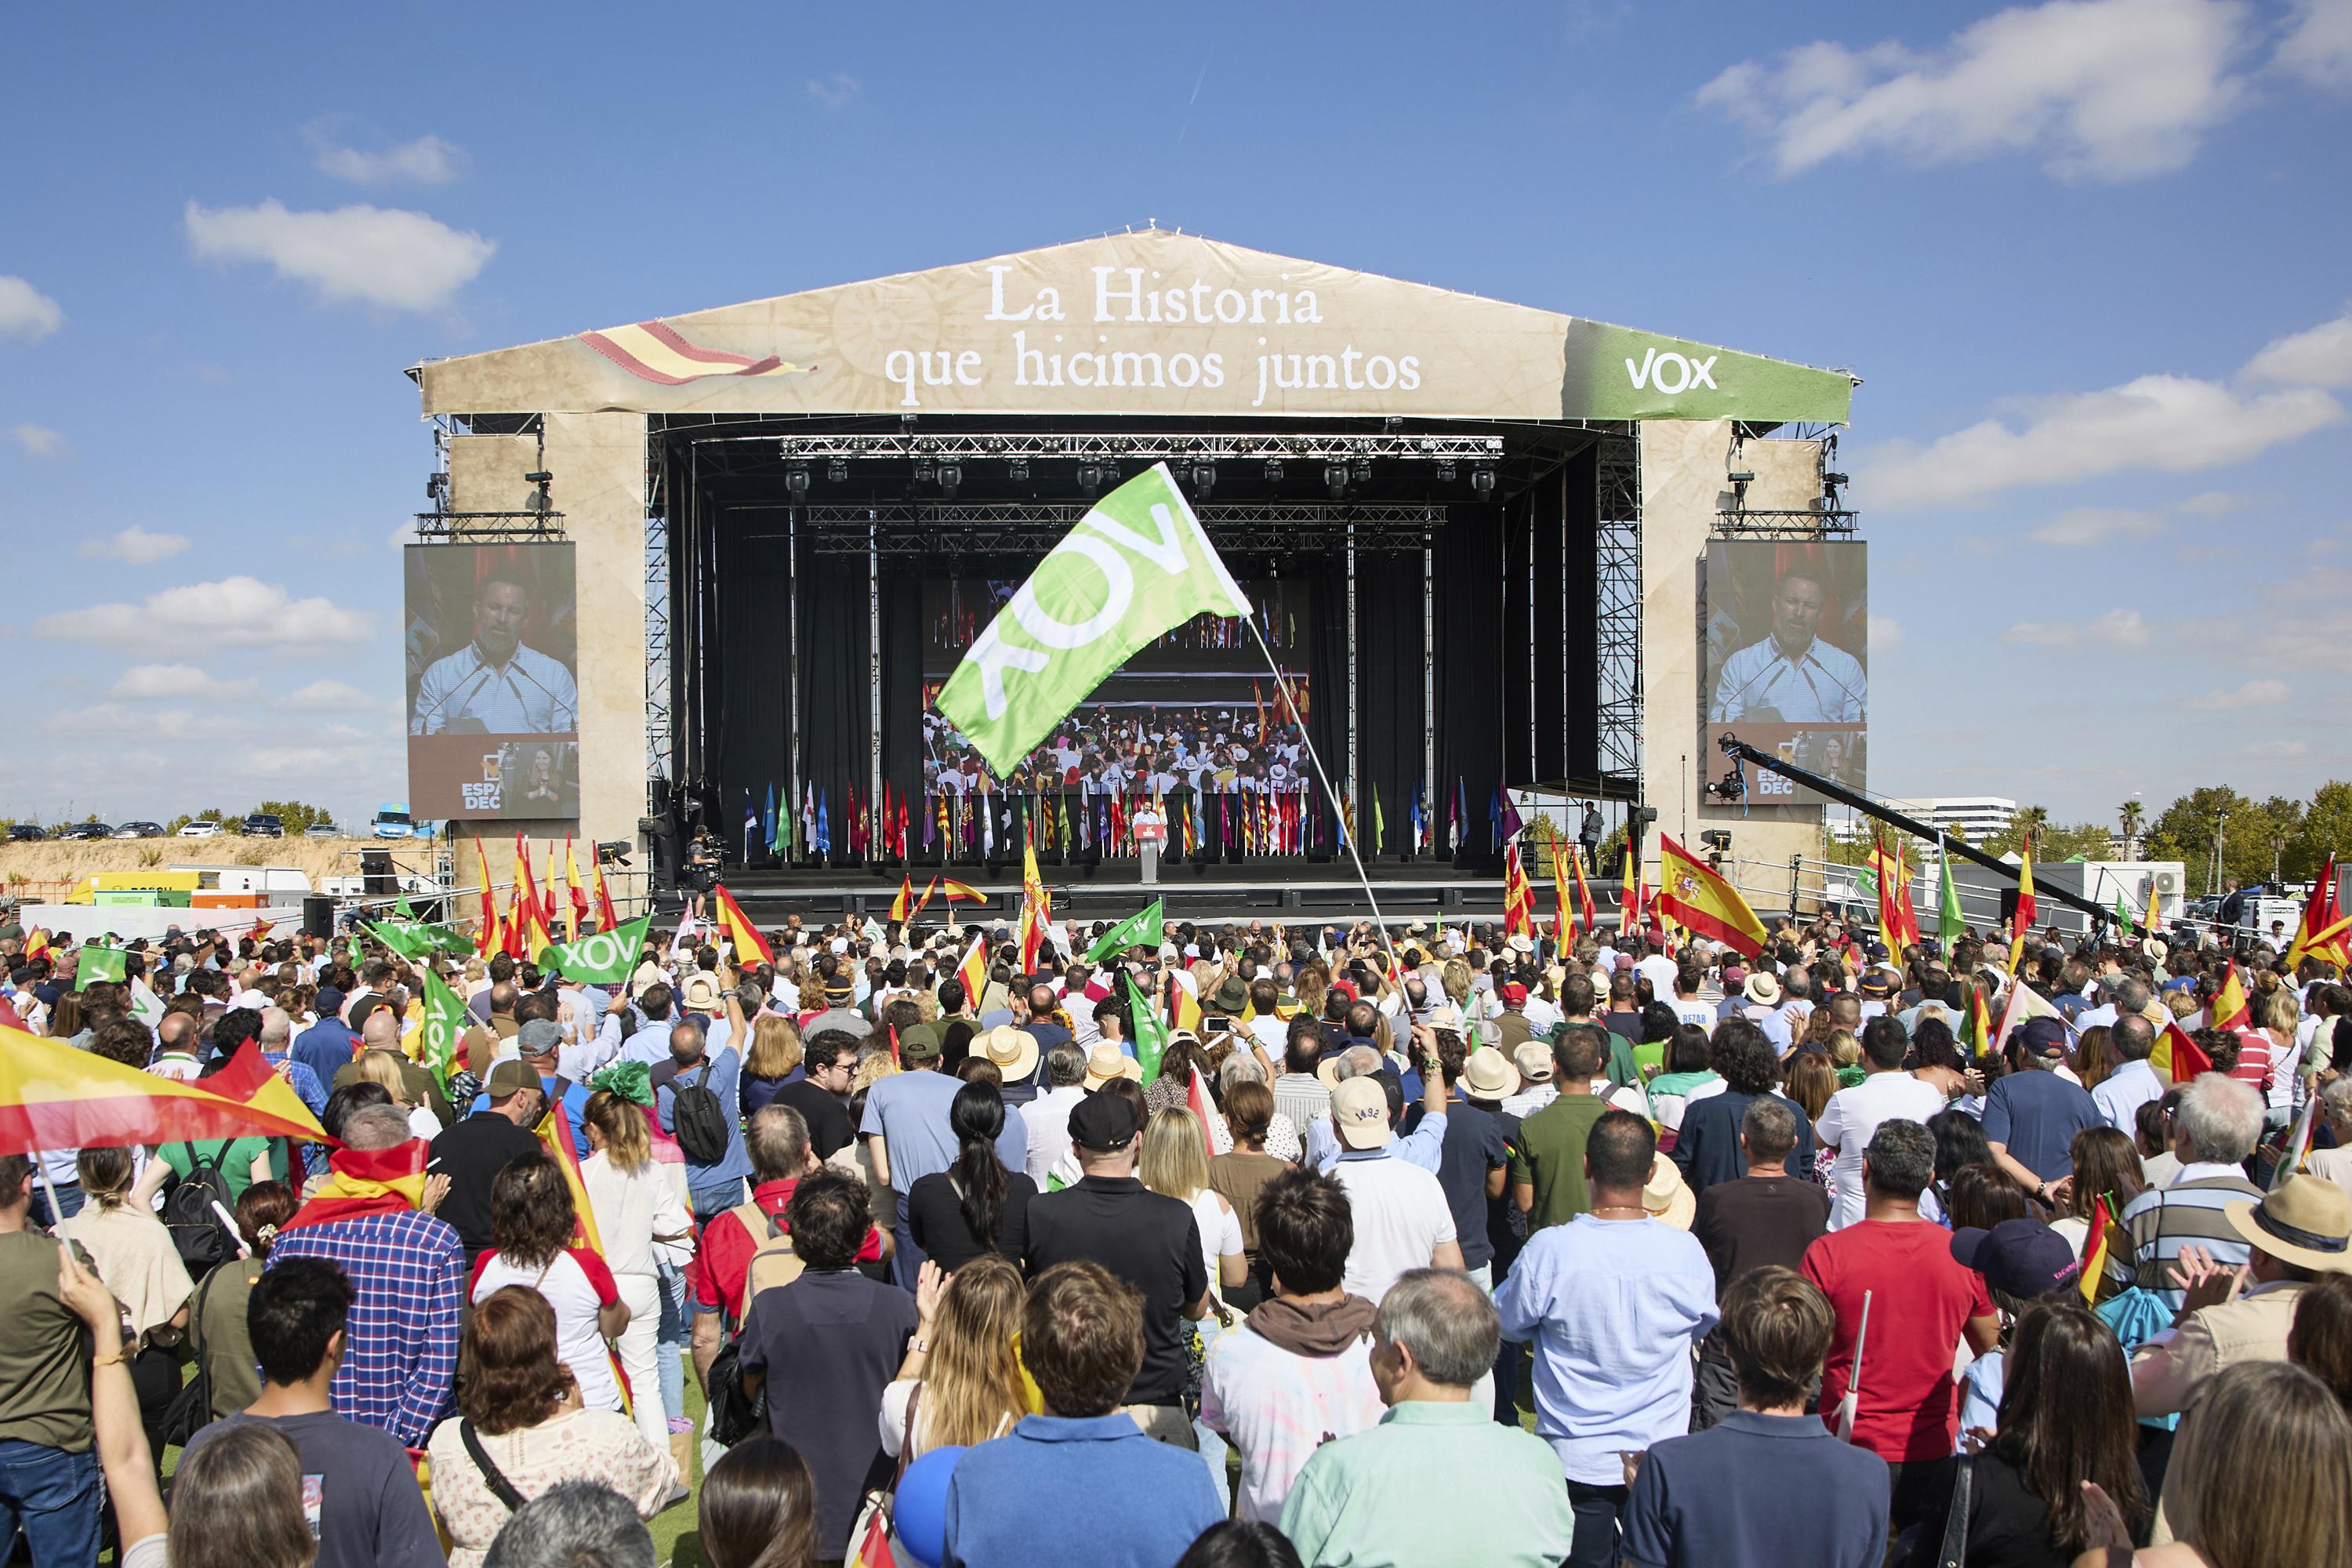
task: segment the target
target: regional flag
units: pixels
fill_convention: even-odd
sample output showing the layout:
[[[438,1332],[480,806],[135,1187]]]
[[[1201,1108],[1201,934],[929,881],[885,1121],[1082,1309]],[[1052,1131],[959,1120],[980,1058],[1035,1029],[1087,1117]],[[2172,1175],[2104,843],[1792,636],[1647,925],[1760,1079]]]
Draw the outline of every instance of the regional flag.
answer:
[[[756,954],[760,962],[773,964],[773,954],[767,942],[722,884],[714,884],[713,895],[718,915],[717,923],[727,936],[732,947],[732,962],[740,968],[749,968],[748,955]]]
[[[1167,1014],[1169,1022],[1174,1029],[1189,1033],[1198,1041],[1202,1028],[1202,1014],[1193,993],[1171,973],[1166,980],[1168,994]]]
[[[1089,964],[1097,963],[1108,956],[1137,947],[1148,947],[1157,952],[1164,941],[1164,900],[1156,900],[1143,910],[1121,921],[1098,939],[1084,954],[1084,961]]]
[[[2232,959],[2227,966],[2222,981],[2208,1005],[2208,1026],[2213,1027],[2243,1030],[2252,1027],[2246,994],[2239,979],[2235,963]]]
[[[1671,837],[1661,833],[1662,880],[1657,900],[1660,912],[1698,935],[1727,943],[1751,959],[1761,954],[1767,933],[1759,920],[1738,890],[1703,861],[1692,856]]]
[[[420,1060],[446,1087],[456,1068],[458,1046],[470,1022],[465,1003],[428,965],[421,968],[425,1012],[420,1054]]]
[[[2009,964],[2010,972],[2013,978],[2018,973],[2028,934],[2038,909],[2034,892],[2032,872],[2032,847],[2030,837],[2021,847],[2019,889],[2012,925],[2013,935]]]
[[[127,951],[86,942],[79,951],[74,988],[80,989],[94,982],[121,983],[127,978]]]
[[[541,951],[537,959],[541,967],[586,983],[599,984],[625,983],[634,972],[648,932],[650,913],[611,930],[597,931],[575,942],[551,944]]]
[[[973,745],[994,772],[1004,773],[1048,736],[1053,727],[1133,654],[1196,616],[1247,616],[1252,610],[1162,461],[1101,498],[1049,553],[980,636],[937,697],[937,707]]]

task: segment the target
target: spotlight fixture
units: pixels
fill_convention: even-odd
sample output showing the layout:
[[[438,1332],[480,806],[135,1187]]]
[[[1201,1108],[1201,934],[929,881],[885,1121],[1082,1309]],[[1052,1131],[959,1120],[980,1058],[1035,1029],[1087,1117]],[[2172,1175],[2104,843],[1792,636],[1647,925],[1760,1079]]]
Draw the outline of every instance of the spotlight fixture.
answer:
[[[1753,471],[1741,470],[1729,472],[1727,477],[1729,481],[1736,485],[1744,485],[1754,481],[1756,477]]]
[[[448,489],[448,477],[446,472],[436,471],[429,474],[425,482],[425,494],[428,500],[445,503]]]
[[[1014,483],[1026,483],[1029,478],[1029,466],[1026,458],[1015,457],[1008,464],[1008,479]]]
[[[1213,464],[1203,462],[1193,465],[1191,470],[1192,486],[1196,494],[1204,498],[1212,492],[1215,480],[1215,469]]]
[[[912,470],[913,479],[919,483],[929,483],[933,479],[935,471],[933,461],[926,457],[915,458]]]
[[[1355,463],[1352,477],[1354,485],[1361,486],[1369,484],[1371,477],[1371,471],[1369,460],[1360,459]]]
[[[553,477],[551,471],[536,470],[526,473],[523,477],[528,483],[543,487],[551,483]]]
[[[1496,488],[1496,477],[1493,467],[1486,465],[1478,465],[1473,468],[1471,476],[1471,486],[1474,492],[1481,498],[1491,496]]]
[[[1278,485],[1284,480],[1284,463],[1279,458],[1267,459],[1265,465],[1265,479],[1268,485]]]
[[[797,463],[788,468],[785,478],[785,486],[789,494],[797,501],[803,500],[808,492],[811,481],[811,474],[807,464]]]
[[[1343,498],[1347,489],[1349,478],[1347,467],[1340,463],[1332,463],[1326,466],[1324,472],[1324,481],[1334,500]]]
[[[1100,489],[1104,478],[1103,468],[1097,462],[1083,462],[1076,467],[1076,477],[1078,488],[1090,498]]]
[[[1451,459],[1440,459],[1435,466],[1435,478],[1438,483],[1452,484],[1456,480],[1456,465]]]
[[[940,465],[937,471],[938,481],[945,497],[951,500],[960,487],[962,476],[960,464],[950,462]]]
[[[1849,477],[1843,473],[1824,472],[1822,476],[1822,483],[1829,488],[1835,489],[1845,487],[1851,482]]]
[[[836,485],[845,483],[848,476],[848,468],[845,459],[835,458],[829,461],[827,467],[827,477],[829,483]]]

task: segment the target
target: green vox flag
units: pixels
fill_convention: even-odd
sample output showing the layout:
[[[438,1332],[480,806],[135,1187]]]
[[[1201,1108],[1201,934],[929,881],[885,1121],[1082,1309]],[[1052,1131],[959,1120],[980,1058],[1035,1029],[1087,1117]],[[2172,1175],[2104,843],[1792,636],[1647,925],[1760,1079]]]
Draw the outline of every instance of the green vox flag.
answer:
[[[554,969],[565,976],[593,984],[625,983],[635,968],[651,919],[650,913],[608,931],[590,934],[573,942],[550,944],[537,957],[541,967]]]
[[[1252,607],[1208,540],[1165,464],[1158,464],[1101,498],[1059,542],[978,637],[938,696],[937,705],[1001,776],[1047,737],[1053,727],[1138,650],[1196,616],[1247,616]]]
[[[425,1011],[421,1044],[421,1057],[425,1065],[446,1085],[452,1072],[459,1042],[470,1021],[464,1001],[428,967],[422,970]]]
[[[1148,1086],[1158,1078],[1167,1041],[1167,1030],[1151,1001],[1139,991],[1131,976],[1123,975],[1122,979],[1130,1012],[1136,1054],[1141,1071],[1141,1081]]]
[[[474,944],[447,926],[411,921],[370,922],[368,928],[371,934],[394,952],[412,961],[424,959],[437,951],[458,954],[474,952]]]
[[[2119,889],[2115,896],[2113,910],[2116,921],[2118,936],[2127,936],[2135,928],[2137,922],[2127,908]]]
[[[1106,956],[1139,946],[1149,946],[1156,951],[1164,940],[1164,900],[1157,900],[1148,907],[1122,921],[1107,932],[1085,953],[1085,962],[1091,964],[1101,962]]]
[[[126,951],[86,943],[79,949],[75,984],[77,989],[95,981],[120,983],[127,978],[127,955]]]
[[[1939,861],[1940,895],[1937,920],[1937,939],[1948,958],[1952,945],[1965,931],[1965,922],[1960,907],[1958,886],[1952,873],[1950,859],[1948,855]]]
[[[413,921],[415,918],[415,912],[404,889],[396,895],[395,912],[401,920]]]

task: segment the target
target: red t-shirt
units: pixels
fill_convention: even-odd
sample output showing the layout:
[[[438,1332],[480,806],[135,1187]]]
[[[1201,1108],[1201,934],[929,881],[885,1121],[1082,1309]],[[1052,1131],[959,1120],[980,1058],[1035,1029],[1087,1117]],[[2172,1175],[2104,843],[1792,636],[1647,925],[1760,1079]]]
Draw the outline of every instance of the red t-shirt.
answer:
[[[753,1237],[732,1209],[713,1219],[704,1229],[695,1258],[688,1265],[687,1282],[695,1311],[724,1312],[740,1323],[749,1304],[743,1299],[751,1258],[767,1237]],[[759,1184],[752,1192],[752,1200],[783,1229],[783,1214],[797,1186],[797,1178]],[[878,1260],[882,1255],[879,1233],[870,1226],[856,1258],[860,1263]]]
[[[1835,1312],[1835,1328],[1822,1378],[1820,1409],[1832,1431],[1850,1381],[1865,1291],[1871,1296],[1854,1440],[1891,1463],[1948,1457],[1954,1452],[1958,1431],[1958,1390],[1953,1365],[1966,1322],[1994,1312],[1982,1276],[1953,1260],[1949,1231],[1927,1222],[1864,1221],[1815,1239],[1803,1256],[1801,1272],[1826,1294]]]

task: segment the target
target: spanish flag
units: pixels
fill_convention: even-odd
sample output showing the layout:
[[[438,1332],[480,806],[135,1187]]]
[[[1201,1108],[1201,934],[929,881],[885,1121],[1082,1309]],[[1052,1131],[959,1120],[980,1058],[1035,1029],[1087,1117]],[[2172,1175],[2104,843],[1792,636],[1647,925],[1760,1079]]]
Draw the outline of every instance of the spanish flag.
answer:
[[[592,871],[600,930],[614,931],[620,923],[604,879],[601,859],[592,853]]]
[[[2160,1033],[2149,1058],[2150,1065],[2174,1084],[2184,1083],[2204,1073],[2212,1071],[2214,1064],[2210,1057],[2177,1022],[2171,1022]]]
[[[931,900],[938,889],[940,878],[934,873],[921,895],[915,902],[908,918],[909,922],[919,918],[923,910]]]
[[[2105,1279],[2110,1247],[2109,1229],[2112,1220],[2105,1194],[2102,1194],[2095,1199],[2094,1212],[2089,1223],[2078,1285],[2085,1303],[2096,1305],[2100,1288]]]
[[[950,879],[941,878],[940,883],[940,890],[944,893],[950,903],[985,901],[986,896],[969,885]]]
[[[579,873],[573,844],[568,834],[565,847],[565,865],[568,896],[568,940],[574,942],[578,940],[581,925],[590,912],[590,905]]]
[[[1574,933],[1574,924],[1569,904],[1570,879],[1566,862],[1567,853],[1565,840],[1554,834],[1550,843],[1550,868],[1554,883],[1555,901],[1555,941],[1564,949]]]
[[[1570,849],[1570,866],[1574,879],[1580,910],[1581,930],[1588,934],[1596,930],[1596,906],[1585,877],[1580,847]]]
[[[1024,835],[1023,886],[1023,900],[1019,930],[1020,960],[1023,974],[1036,973],[1036,962],[1051,921],[1051,903],[1035,858],[1034,844]]]
[[[318,1122],[274,1074],[283,1097],[247,1084],[259,1052],[248,1043],[215,1079],[184,1083],[19,1030],[0,1028],[0,1152],[5,1153],[253,1136],[283,1136],[308,1142],[328,1142]],[[213,1088],[224,1079],[247,1090],[247,1098]]]
[[[1639,853],[1629,833],[1623,858],[1623,871],[1621,890],[1621,910],[1620,927],[1621,940],[1636,932],[1647,919],[1651,901]]]
[[[479,953],[486,960],[504,946],[490,874],[481,840],[478,837],[474,839],[477,847],[481,904],[480,925],[478,941]]]
[[[722,884],[713,886],[718,916],[717,923],[732,945],[734,964],[747,968],[746,956],[756,952],[759,962],[773,963],[773,954],[767,942],[749,920]]]
[[[1661,832],[1662,883],[1657,899],[1658,911],[1696,934],[1727,943],[1751,959],[1760,955],[1766,942],[1766,929],[1738,890],[1703,861],[1694,857],[1671,837]]]
[[[2012,977],[2017,975],[2028,933],[2037,911],[2032,874],[2032,847],[2030,837],[2021,847],[2019,890],[2013,919],[2013,936],[2008,968]]]
[[[1533,935],[1533,896],[1531,885],[1524,868],[1517,841],[1506,842],[1504,853],[1504,928],[1507,935]]]
[[[2352,917],[2340,912],[2336,899],[2336,860],[2331,851],[2306,901],[2296,933],[2280,964],[2282,973],[2291,977],[2305,958],[2322,960],[2336,964],[2340,973],[2347,964],[2347,948],[2352,948]]]
[[[958,977],[964,985],[968,1005],[975,1014],[980,1010],[983,993],[989,980],[988,944],[985,933],[978,933],[957,971]]]
[[[2208,1025],[2212,1027],[2244,1030],[2252,1027],[2246,994],[2239,979],[2235,963],[2232,959],[2228,965],[2222,981],[2208,1005]]]
[[[910,875],[902,875],[901,888],[894,898],[887,917],[889,923],[901,925],[910,920],[914,900]]]

